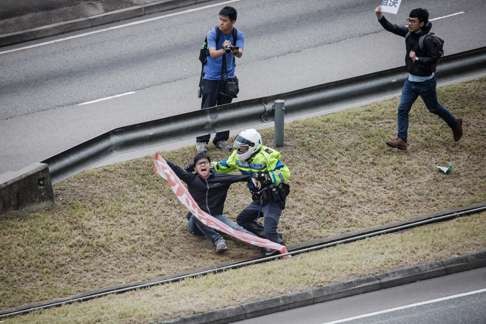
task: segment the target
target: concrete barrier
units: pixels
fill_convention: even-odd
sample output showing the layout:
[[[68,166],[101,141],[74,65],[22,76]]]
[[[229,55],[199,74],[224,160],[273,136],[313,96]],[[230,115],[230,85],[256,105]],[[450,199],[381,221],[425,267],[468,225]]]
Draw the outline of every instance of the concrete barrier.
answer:
[[[36,162],[16,172],[9,172],[0,175],[0,215],[10,210],[18,210],[27,207],[34,207],[41,203],[54,203],[54,197],[50,174],[49,174],[48,164]]]

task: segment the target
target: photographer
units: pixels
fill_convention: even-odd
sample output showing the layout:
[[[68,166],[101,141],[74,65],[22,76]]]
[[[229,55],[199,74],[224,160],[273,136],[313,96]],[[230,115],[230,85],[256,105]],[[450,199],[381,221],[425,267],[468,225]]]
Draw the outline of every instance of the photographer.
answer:
[[[207,37],[207,45],[209,52],[206,63],[203,69],[203,74],[200,86],[202,96],[201,109],[209,108],[218,105],[230,103],[238,94],[238,81],[235,75],[235,57],[241,58],[243,54],[244,42],[244,34],[234,28],[237,17],[237,11],[233,7],[225,6],[219,13],[219,24],[208,32]],[[231,147],[227,142],[229,135],[229,130],[217,132],[213,140],[214,145],[218,148],[229,151]],[[210,139],[210,134],[197,137],[196,149],[199,152],[207,151],[207,145]]]

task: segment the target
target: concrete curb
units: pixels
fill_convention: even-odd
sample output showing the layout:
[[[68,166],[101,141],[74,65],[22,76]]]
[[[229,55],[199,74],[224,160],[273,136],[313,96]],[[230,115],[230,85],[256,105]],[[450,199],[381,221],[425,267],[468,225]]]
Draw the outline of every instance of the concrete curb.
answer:
[[[123,20],[135,18],[160,12],[183,8],[194,5],[203,3],[212,2],[211,0],[161,0],[153,3],[107,12],[99,15],[61,22],[31,29],[8,34],[0,35],[0,46],[5,46],[42,38],[93,27],[111,23]]]
[[[156,323],[169,323],[173,324],[188,323],[225,323],[247,319],[295,308],[379,290],[455,273],[479,268],[486,267],[486,249],[480,252],[468,255],[411,267],[397,269],[379,275],[353,279],[345,282],[341,282],[318,288],[310,289],[299,293],[271,298],[210,312],[172,320],[161,320]]]

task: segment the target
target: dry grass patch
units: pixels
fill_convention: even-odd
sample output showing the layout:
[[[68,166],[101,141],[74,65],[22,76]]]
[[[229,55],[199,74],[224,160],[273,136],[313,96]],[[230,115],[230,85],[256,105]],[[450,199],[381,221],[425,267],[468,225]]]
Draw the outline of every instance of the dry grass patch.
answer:
[[[453,113],[465,119],[465,137],[459,142],[454,144],[450,129],[434,115],[428,113],[422,104],[416,103],[411,115],[409,152],[397,152],[387,148],[383,141],[394,132],[396,99],[348,111],[286,124],[286,147],[281,151],[292,172],[291,194],[279,227],[289,245],[340,233],[353,231],[447,209],[486,201],[486,109],[486,79],[446,87],[439,91],[441,100]],[[82,173],[55,186],[57,205],[35,213],[12,212],[0,219],[0,252],[0,308],[69,295],[87,290],[177,273],[194,268],[211,266],[257,255],[258,250],[230,240],[228,253],[223,256],[215,255],[209,241],[192,236],[186,232],[185,210],[177,201],[164,181],[153,175],[151,169],[151,158],[144,158]],[[233,218],[251,199],[244,184],[236,184],[230,192],[226,210]],[[181,165],[192,159],[193,147],[162,154]],[[451,175],[440,174],[434,167],[449,161],[454,164],[455,170]],[[272,130],[263,130],[264,143],[272,143]],[[213,151],[213,159],[222,158],[222,153]]]
[[[400,233],[386,235],[297,256],[287,259],[252,266],[148,289],[53,309],[39,313],[14,318],[6,322],[19,323],[77,323],[93,323],[97,322],[112,323],[144,323],[156,320],[165,320],[187,316],[278,296],[282,296],[347,280],[351,278],[383,273],[398,268],[446,259],[453,256],[460,256],[486,248],[486,212],[477,215],[414,229]]]

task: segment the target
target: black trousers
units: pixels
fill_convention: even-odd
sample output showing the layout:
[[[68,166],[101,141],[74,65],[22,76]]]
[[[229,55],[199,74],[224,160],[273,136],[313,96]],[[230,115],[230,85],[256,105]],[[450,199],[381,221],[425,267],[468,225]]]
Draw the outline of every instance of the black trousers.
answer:
[[[201,105],[201,109],[204,109],[224,104],[231,103],[232,98],[220,94],[219,88],[220,86],[220,80],[205,80],[203,79],[201,84],[202,100]],[[216,143],[220,141],[227,141],[229,137],[229,130],[224,130],[226,131],[217,132],[213,140],[213,143]],[[199,136],[196,139],[197,142],[209,143],[210,137],[210,133],[205,135]]]
[[[282,209],[279,203],[272,201],[262,204],[254,201],[237,215],[237,223],[245,229],[258,235],[262,235],[266,238],[274,242],[281,244],[281,238],[278,234],[277,229],[282,212]],[[260,217],[263,217],[264,224],[263,227],[255,220]]]

